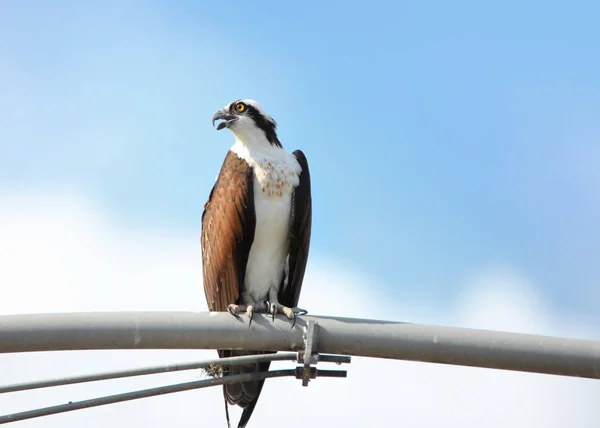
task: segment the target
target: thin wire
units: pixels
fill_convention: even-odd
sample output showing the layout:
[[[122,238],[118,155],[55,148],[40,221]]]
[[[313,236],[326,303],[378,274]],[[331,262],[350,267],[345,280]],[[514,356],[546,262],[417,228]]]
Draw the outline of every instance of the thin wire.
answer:
[[[220,358],[216,359],[199,362],[193,362],[173,364],[120,371],[108,372],[39,381],[0,386],[0,393],[4,393],[51,387],[72,384],[144,375],[196,369],[209,367],[215,365],[219,366],[230,365],[238,365],[248,363],[271,361],[293,361],[297,360],[297,353],[293,352],[285,352],[283,353]]]
[[[0,416],[0,424],[18,421],[76,410],[121,402],[137,399],[202,388],[218,385],[279,377],[292,376],[297,376],[297,370],[292,369],[249,373],[237,375],[232,375],[220,378],[209,379],[178,384],[164,386],[113,395],[53,406]]]

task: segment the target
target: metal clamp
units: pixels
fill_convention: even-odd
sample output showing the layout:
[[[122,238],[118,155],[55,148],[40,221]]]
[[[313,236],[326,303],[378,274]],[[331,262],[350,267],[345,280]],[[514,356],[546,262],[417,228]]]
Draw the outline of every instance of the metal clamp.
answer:
[[[309,320],[304,335],[304,350],[298,352],[298,357],[297,361],[304,364],[296,368],[296,379],[302,379],[302,386],[308,386],[309,381],[318,377],[347,377],[347,371],[327,370],[320,370],[310,366],[319,362],[333,362],[337,364],[350,363],[352,359],[348,356],[336,355],[322,355],[315,352],[317,348],[317,322],[313,320]]]

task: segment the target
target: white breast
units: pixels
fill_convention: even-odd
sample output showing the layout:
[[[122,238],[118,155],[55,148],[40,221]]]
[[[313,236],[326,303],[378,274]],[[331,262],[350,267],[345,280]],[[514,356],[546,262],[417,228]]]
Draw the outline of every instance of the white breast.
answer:
[[[250,250],[245,279],[245,290],[250,296],[253,302],[260,302],[267,299],[271,287],[278,291],[284,274],[288,249],[288,236],[292,193],[299,182],[300,166],[293,155],[278,147],[268,146],[250,149],[239,141],[230,149],[247,161],[254,171],[254,197],[256,217],[256,226],[253,244]]]

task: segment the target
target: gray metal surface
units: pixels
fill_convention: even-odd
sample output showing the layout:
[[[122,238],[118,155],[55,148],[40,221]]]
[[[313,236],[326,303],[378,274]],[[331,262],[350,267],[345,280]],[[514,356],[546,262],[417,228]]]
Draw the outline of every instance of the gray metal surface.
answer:
[[[20,315],[0,316],[0,353],[36,351],[90,349],[239,349],[294,351],[303,350],[305,329],[309,320],[315,320],[317,340],[314,352],[398,359],[591,378],[600,378],[600,341],[565,338],[385,321],[309,316],[299,317],[293,329],[289,320],[279,317],[274,321],[261,314],[256,314],[250,329],[246,318],[237,319],[226,313],[152,312],[111,312],[100,313]]]

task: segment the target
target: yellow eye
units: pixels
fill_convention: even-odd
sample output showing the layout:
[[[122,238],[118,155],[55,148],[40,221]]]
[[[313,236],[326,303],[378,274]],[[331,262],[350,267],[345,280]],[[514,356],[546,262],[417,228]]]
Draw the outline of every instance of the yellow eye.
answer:
[[[241,103],[236,104],[235,108],[238,113],[241,113],[245,111],[246,109],[246,105],[244,103],[240,102]]]

